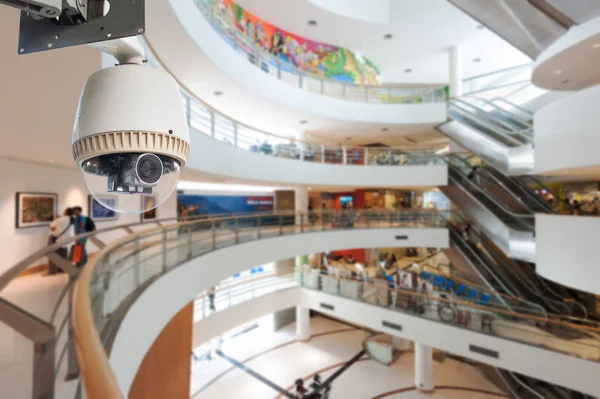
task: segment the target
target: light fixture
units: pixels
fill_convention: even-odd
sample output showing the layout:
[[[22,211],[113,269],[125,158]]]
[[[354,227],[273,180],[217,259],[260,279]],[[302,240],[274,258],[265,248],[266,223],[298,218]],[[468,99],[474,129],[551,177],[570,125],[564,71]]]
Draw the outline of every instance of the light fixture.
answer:
[[[406,73],[412,73],[413,70],[410,68],[408,68],[403,71]]]
[[[302,120],[298,123],[302,124],[306,124],[309,122],[306,120]]]
[[[558,75],[562,74],[562,70],[556,70],[553,72],[557,75]]]
[[[384,132],[388,131],[390,129],[386,127],[384,128],[382,128],[381,131]]]
[[[566,79],[562,81],[562,84],[566,84],[570,82],[570,80],[568,79]]]
[[[481,58],[474,58],[472,61],[475,63],[477,63],[481,62]]]
[[[439,150],[438,150],[434,152],[438,155],[441,155],[446,153],[450,150],[449,146],[447,146]]]
[[[485,26],[481,24],[477,26],[476,29],[479,30],[484,30],[485,28]]]
[[[600,43],[596,43],[591,46],[594,48],[600,48]]]
[[[317,26],[317,21],[315,20],[309,20],[307,24],[310,26]]]
[[[353,138],[351,137],[346,137],[345,140],[350,140]]]
[[[224,93],[221,91],[215,91],[212,93],[216,96],[222,96]]]
[[[384,40],[389,40],[393,38],[393,35],[391,34],[385,34],[384,36]]]

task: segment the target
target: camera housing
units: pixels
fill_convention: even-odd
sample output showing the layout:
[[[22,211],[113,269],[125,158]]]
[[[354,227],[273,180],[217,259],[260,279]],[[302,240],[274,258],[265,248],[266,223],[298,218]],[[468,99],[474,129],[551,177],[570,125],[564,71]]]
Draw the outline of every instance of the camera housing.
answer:
[[[124,213],[142,213],[160,205],[169,197],[176,187],[180,171],[186,164],[190,148],[188,127],[178,85],[171,75],[164,71],[135,63],[130,63],[100,70],[91,75],[85,83],[79,102],[72,138],[72,151],[76,164],[82,171],[86,185],[96,200],[109,209]],[[151,200],[139,199],[144,196],[152,196]]]

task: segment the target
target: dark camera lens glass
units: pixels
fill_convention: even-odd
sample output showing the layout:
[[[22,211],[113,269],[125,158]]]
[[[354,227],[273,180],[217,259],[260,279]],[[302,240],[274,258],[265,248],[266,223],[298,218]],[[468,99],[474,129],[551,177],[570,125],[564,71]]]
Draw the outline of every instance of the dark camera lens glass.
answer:
[[[137,162],[136,171],[139,179],[143,182],[149,184],[154,184],[159,180],[163,173],[163,168],[161,159],[157,156],[153,154],[145,154],[140,156]]]

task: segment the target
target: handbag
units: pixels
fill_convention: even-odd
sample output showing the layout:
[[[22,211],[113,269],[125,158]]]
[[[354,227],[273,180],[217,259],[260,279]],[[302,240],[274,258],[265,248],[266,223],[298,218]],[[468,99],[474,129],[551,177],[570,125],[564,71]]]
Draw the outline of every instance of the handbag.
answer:
[[[83,249],[83,245],[79,243],[77,243],[72,247],[71,252],[71,262],[76,263],[80,262],[82,257]]]

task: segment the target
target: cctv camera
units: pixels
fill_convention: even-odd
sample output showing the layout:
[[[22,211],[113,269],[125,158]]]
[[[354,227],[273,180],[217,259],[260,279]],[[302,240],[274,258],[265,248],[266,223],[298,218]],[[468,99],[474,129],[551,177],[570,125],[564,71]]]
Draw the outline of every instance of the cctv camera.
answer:
[[[171,75],[161,70],[135,63],[130,63],[100,70],[89,77],[84,86],[79,103],[72,138],[72,151],[77,166],[81,169],[87,186],[96,200],[109,209],[125,213],[141,213],[156,207],[163,203],[175,189],[181,169],[185,166],[190,148],[188,127],[178,85]]]

